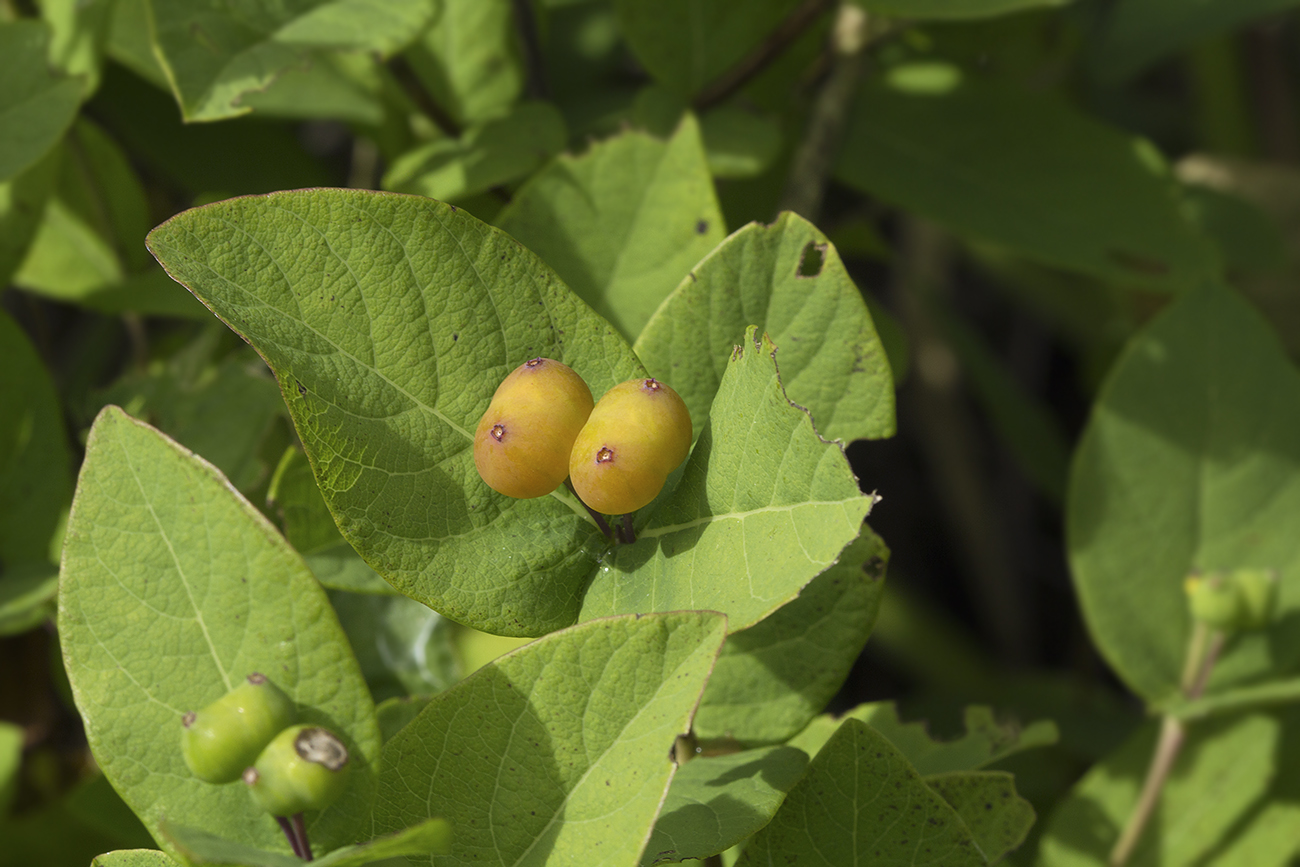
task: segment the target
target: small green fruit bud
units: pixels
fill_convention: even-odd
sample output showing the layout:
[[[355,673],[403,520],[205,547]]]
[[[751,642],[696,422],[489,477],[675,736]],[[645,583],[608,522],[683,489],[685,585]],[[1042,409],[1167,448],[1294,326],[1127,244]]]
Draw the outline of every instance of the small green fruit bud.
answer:
[[[243,683],[200,711],[186,713],[182,719],[183,728],[181,744],[182,755],[190,771],[198,778],[211,783],[227,783],[238,779],[242,771],[250,764],[277,733],[293,722],[295,714],[293,702],[263,674],[253,672]]]
[[[309,810],[323,809],[335,801],[346,788],[349,765],[348,751],[340,739],[326,728],[298,724],[284,730],[269,743],[253,765],[245,770],[242,777],[256,803],[273,816],[287,817]]]
[[[1272,621],[1276,606],[1278,579],[1276,571],[1261,569],[1239,569],[1232,573],[1231,578],[1237,585],[1242,602],[1243,614],[1240,628],[1244,630],[1254,630],[1265,629]]]
[[[1273,570],[1239,569],[1227,574],[1192,575],[1184,582],[1192,617],[1213,628],[1229,632],[1265,629],[1272,618],[1276,602],[1277,575]]]

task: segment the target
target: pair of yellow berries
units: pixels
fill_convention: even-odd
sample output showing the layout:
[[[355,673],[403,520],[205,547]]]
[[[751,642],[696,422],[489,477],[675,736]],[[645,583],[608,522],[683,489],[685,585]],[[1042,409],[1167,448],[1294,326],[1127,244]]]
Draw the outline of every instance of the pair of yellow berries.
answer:
[[[612,387],[596,404],[587,383],[570,367],[549,358],[534,358],[514,370],[498,387],[475,433],[474,451],[475,465],[484,482],[500,493],[517,498],[535,498],[551,493],[569,477],[578,496],[595,512],[608,515],[628,514],[648,504],[658,495],[668,476],[689,454],[692,435],[690,415],[680,396],[667,385],[652,378],[631,380]]]

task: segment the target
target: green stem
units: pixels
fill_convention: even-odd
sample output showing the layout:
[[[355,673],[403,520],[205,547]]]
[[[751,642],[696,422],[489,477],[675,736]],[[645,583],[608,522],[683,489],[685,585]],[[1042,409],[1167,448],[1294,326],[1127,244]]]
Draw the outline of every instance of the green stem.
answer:
[[[312,861],[313,857],[312,850],[309,842],[303,814],[299,812],[292,817],[292,825],[295,833],[298,837],[302,852],[301,857],[306,861]]]
[[[1167,714],[1188,723],[1211,716],[1300,702],[1300,677],[1287,680],[1243,688],[1188,702],[1170,710]]]
[[[1109,862],[1112,867],[1123,867],[1131,856],[1157,804],[1168,776],[1185,740],[1185,729],[1182,722],[1170,716],[1164,716],[1159,737],[1139,800],[1110,856]]]

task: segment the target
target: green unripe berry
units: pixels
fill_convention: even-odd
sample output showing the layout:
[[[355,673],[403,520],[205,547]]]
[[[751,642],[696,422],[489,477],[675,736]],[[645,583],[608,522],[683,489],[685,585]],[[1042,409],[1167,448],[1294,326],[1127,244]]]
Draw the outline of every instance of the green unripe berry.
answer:
[[[498,492],[516,498],[536,498],[552,493],[569,474],[568,458],[575,439],[585,423],[594,406],[590,389],[578,374],[566,365],[552,359],[534,358],[514,370],[498,387],[476,430],[474,445],[475,466],[484,482]]]
[[[1239,569],[1227,574],[1194,575],[1186,579],[1185,587],[1191,612],[1194,618],[1214,628],[1227,632],[1265,629],[1273,618],[1276,601],[1277,576],[1275,571],[1262,569]]]
[[[609,390],[596,405],[575,441],[570,455],[569,470],[574,488],[583,501],[595,511],[610,515],[630,513],[648,504],[658,495],[668,476],[689,454],[692,430],[689,412],[679,395],[665,383],[649,378],[624,382]]]
[[[209,783],[227,783],[236,780],[247,766],[251,764],[275,735],[293,722],[295,715],[294,702],[262,674],[253,672],[243,683],[200,711],[186,713],[182,719],[181,751],[187,766],[196,777]]]
[[[348,751],[340,739],[327,729],[318,726],[298,725],[286,729],[274,737],[258,757],[254,765],[243,772],[243,778],[254,801],[273,816],[292,816],[305,811],[323,809],[337,800],[346,787],[350,767]]]

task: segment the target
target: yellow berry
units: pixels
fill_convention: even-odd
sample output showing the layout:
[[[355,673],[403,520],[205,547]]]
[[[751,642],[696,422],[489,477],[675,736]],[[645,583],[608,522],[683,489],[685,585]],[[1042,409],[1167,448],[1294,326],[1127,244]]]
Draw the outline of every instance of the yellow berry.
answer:
[[[474,445],[475,466],[484,482],[498,492],[516,498],[541,497],[554,491],[568,475],[568,457],[575,439],[593,409],[593,400],[589,387],[575,371],[560,362],[545,358],[534,358],[514,370],[498,387],[476,430]]]
[[[583,501],[595,511],[605,514],[626,514],[641,508],[657,497],[668,476],[686,457],[690,449],[692,430],[689,412],[679,395],[667,385],[651,378],[633,380],[619,384],[606,393],[596,405],[574,443],[569,462],[569,470],[574,488]]]

